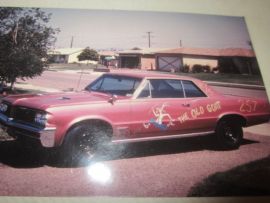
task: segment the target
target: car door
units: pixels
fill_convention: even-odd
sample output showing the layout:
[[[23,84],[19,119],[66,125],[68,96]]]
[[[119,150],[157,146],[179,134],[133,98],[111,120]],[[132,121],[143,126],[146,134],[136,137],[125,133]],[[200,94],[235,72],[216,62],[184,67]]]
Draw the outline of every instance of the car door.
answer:
[[[189,111],[190,107],[187,100],[184,98],[184,94],[181,82],[181,80],[171,79],[148,79],[145,84],[141,91],[138,95],[136,99],[131,102],[131,116],[132,120],[131,127],[133,134],[133,136],[138,138],[142,137],[163,136],[167,135],[176,134],[183,132],[188,128],[188,123],[181,123],[179,120],[179,116]]]
[[[193,81],[189,80],[182,80],[183,89],[185,94],[186,102],[189,106],[188,111],[178,117],[181,123],[185,123],[187,127],[186,130],[187,133],[201,133],[213,131],[215,126],[218,115],[221,110],[221,102],[217,98],[213,97],[208,97]]]

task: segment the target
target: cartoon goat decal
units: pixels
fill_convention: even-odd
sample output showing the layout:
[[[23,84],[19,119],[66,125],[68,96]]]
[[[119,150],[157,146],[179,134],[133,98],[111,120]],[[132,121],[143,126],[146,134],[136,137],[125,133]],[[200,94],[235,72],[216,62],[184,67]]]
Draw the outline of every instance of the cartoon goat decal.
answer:
[[[170,115],[170,114],[166,112],[165,107],[169,106],[163,103],[161,107],[158,107],[152,108],[152,112],[155,117],[150,119],[149,122],[143,124],[146,129],[148,129],[151,125],[151,124],[155,127],[160,129],[161,130],[167,130],[169,126],[174,126],[174,121]],[[165,122],[165,118],[167,118],[169,119],[169,123],[168,124],[164,124]]]

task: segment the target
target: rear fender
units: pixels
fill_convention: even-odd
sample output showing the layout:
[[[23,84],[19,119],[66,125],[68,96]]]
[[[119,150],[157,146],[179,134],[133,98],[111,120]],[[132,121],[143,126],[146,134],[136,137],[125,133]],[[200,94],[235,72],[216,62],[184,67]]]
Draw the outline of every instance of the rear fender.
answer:
[[[224,114],[221,114],[218,118],[216,125],[222,120],[224,119],[228,119],[235,120],[235,119],[240,121],[241,126],[244,127],[247,125],[247,119],[244,115],[234,112],[229,112],[228,114],[228,112]]]

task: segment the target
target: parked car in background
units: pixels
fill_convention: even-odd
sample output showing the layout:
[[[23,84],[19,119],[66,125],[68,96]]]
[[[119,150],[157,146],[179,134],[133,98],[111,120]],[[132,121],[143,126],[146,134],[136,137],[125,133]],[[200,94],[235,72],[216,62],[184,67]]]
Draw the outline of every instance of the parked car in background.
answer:
[[[143,141],[159,140],[211,134],[215,134],[216,144],[225,149],[235,149],[240,146],[243,135],[242,127],[254,125],[269,121],[270,115],[269,101],[263,99],[223,95],[215,91],[202,81],[188,77],[183,77],[167,74],[147,74],[143,73],[121,74],[106,73],[87,86],[84,91],[47,94],[13,95],[3,98],[0,105],[0,124],[10,135],[20,139],[28,137],[40,143],[43,147],[50,148],[60,147],[62,156],[74,161],[78,161],[85,157],[90,158],[101,148],[108,143],[138,142]]]

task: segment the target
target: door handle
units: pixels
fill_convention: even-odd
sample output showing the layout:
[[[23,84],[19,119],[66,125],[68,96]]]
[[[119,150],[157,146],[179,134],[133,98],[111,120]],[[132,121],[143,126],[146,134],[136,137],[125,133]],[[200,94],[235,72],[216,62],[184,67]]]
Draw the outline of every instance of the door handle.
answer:
[[[181,105],[184,107],[190,107],[190,104],[189,103],[185,103]]]

